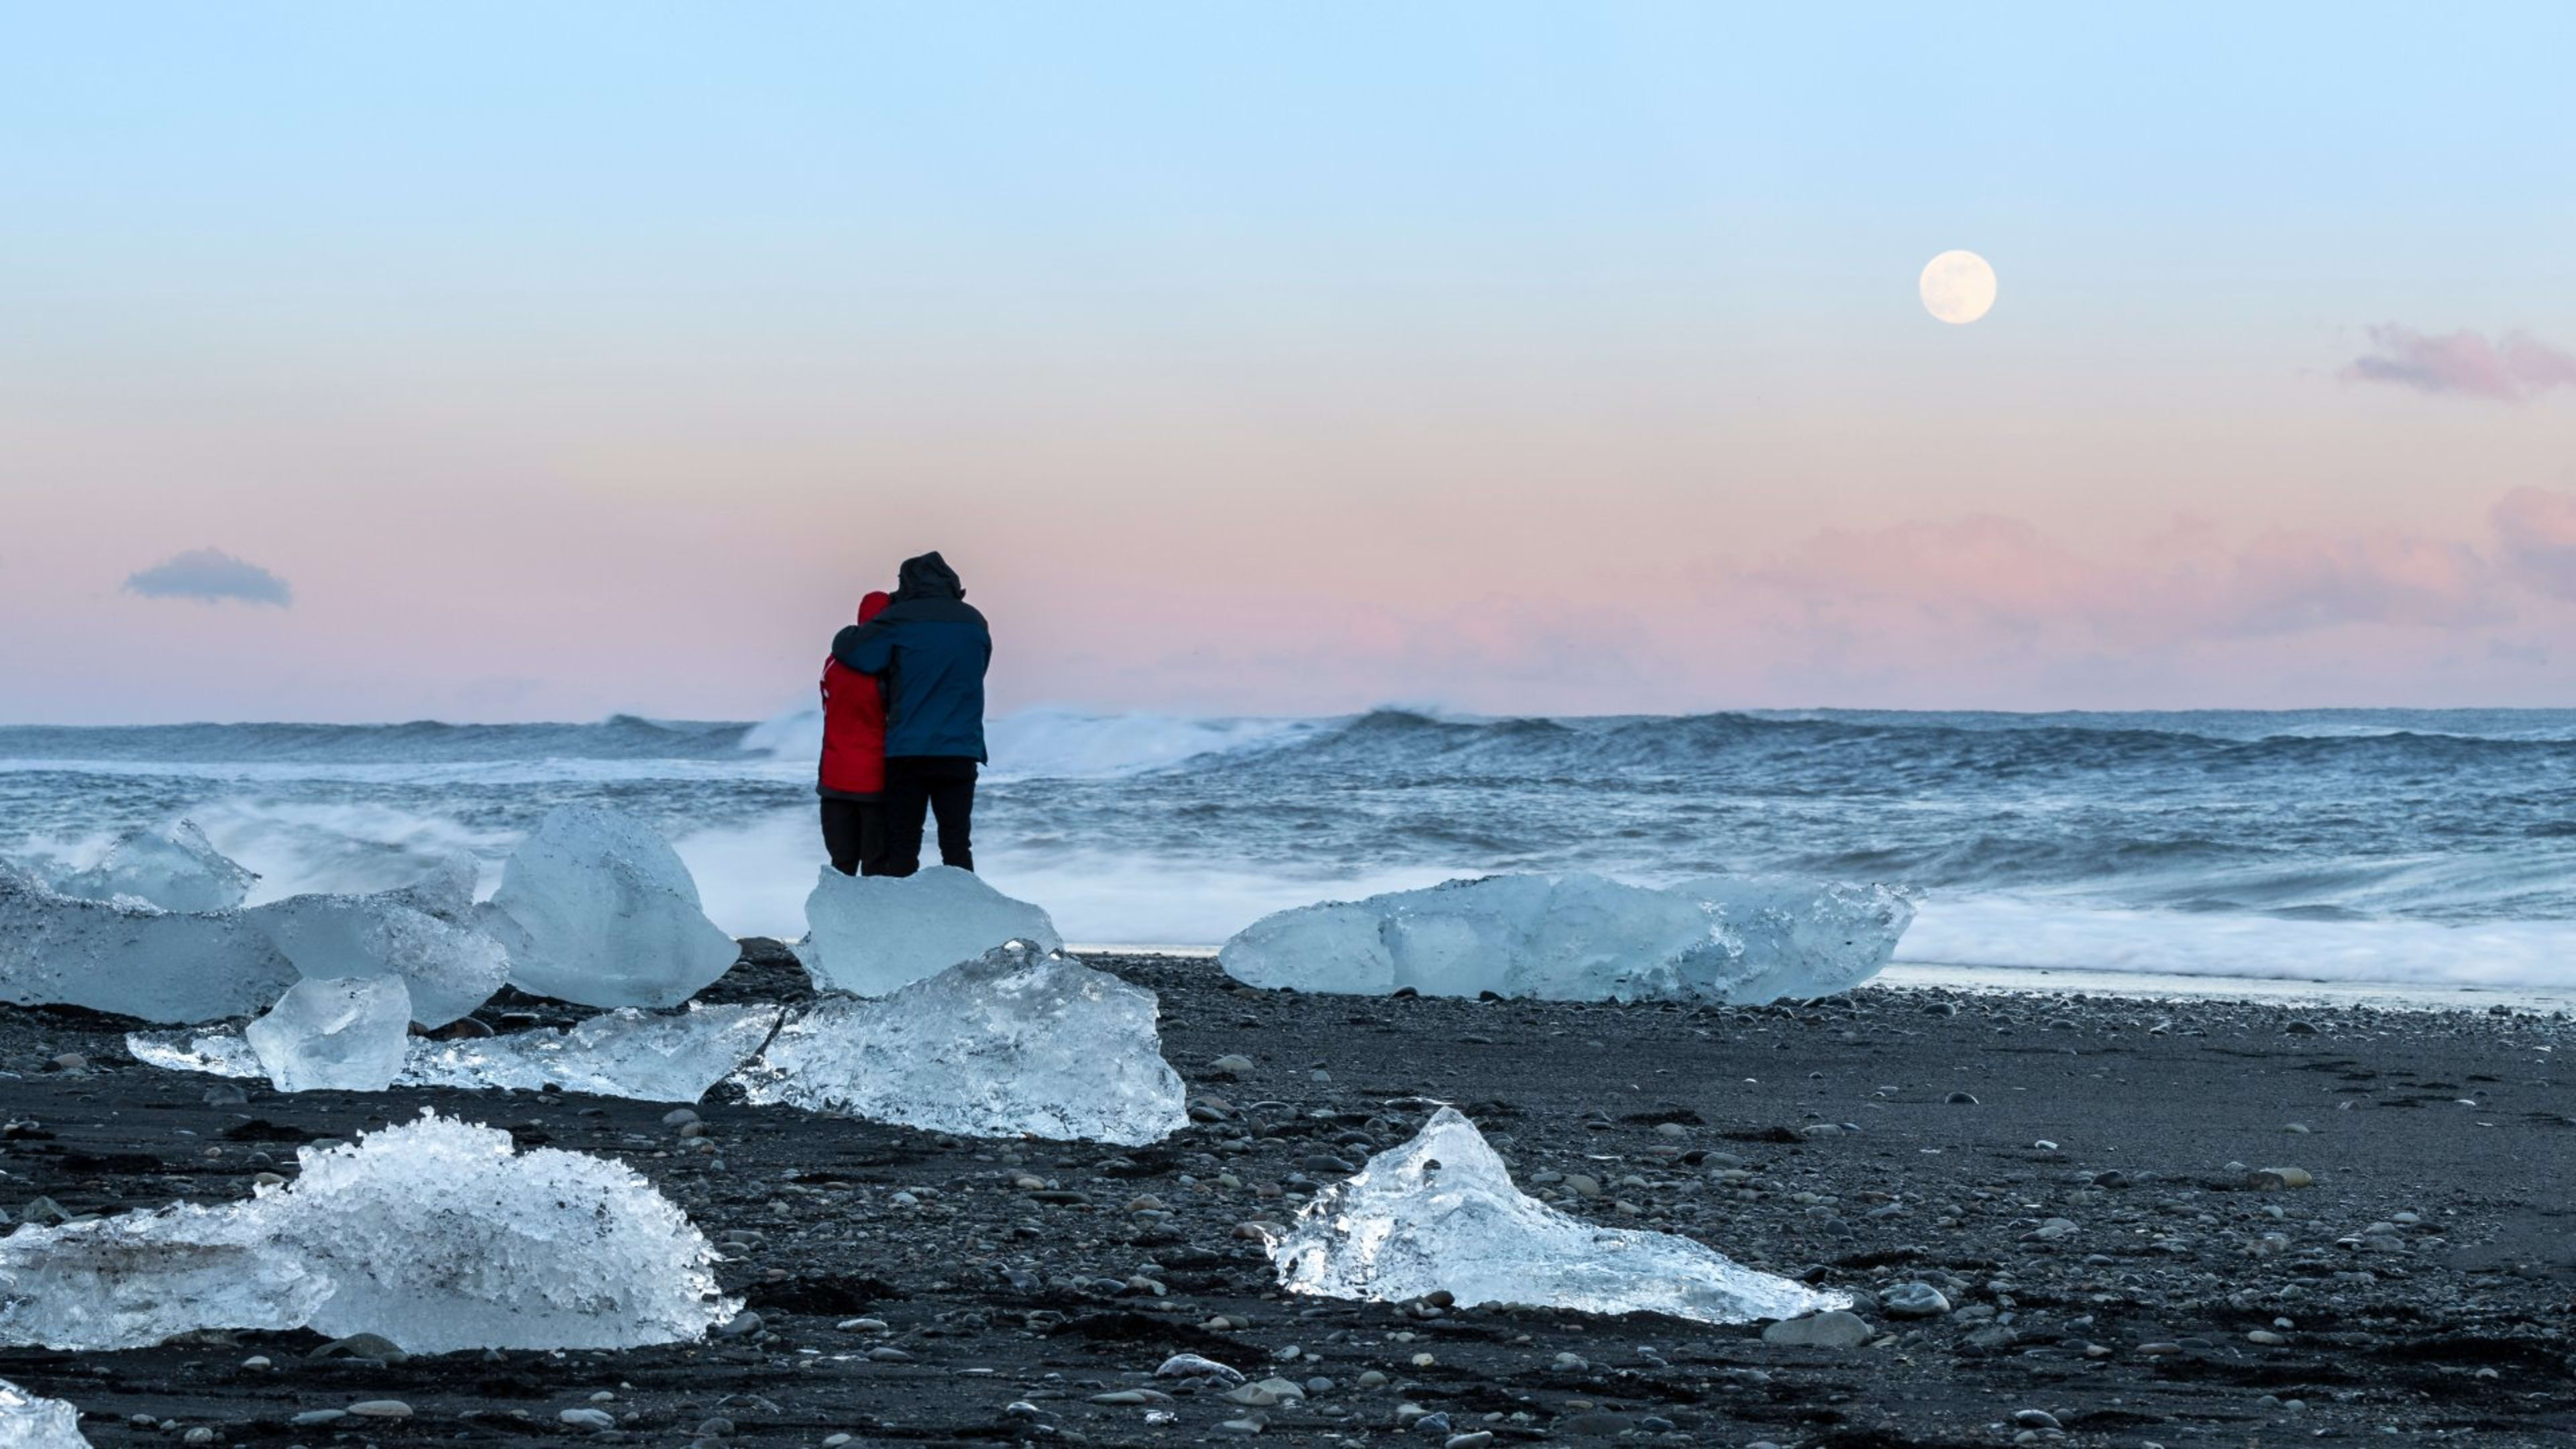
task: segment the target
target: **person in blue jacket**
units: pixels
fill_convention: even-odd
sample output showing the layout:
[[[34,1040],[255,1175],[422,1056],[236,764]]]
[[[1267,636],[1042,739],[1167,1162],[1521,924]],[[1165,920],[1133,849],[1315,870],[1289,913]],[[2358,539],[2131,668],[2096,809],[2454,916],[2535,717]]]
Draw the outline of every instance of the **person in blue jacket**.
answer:
[[[843,667],[883,679],[887,704],[883,806],[886,819],[881,874],[905,877],[917,872],[926,817],[935,811],[941,860],[948,865],[972,871],[971,818],[978,767],[988,760],[983,730],[984,681],[992,649],[989,627],[981,612],[966,603],[960,577],[935,551],[902,562],[891,604],[867,623],[841,628],[830,652]]]

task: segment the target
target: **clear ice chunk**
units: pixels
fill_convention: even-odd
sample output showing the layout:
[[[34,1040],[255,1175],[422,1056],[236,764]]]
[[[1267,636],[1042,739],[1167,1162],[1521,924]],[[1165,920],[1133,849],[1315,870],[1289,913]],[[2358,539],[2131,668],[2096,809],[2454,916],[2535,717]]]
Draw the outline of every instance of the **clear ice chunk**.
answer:
[[[373,898],[391,904],[406,906],[447,924],[471,927],[480,867],[474,856],[462,851],[450,851],[443,855],[429,873],[411,885],[378,894]]]
[[[854,877],[825,866],[807,902],[808,938],[795,949],[817,987],[879,997],[962,962],[973,961],[1009,941],[1028,942],[1043,952],[1061,949],[1062,941],[1044,909],[1006,896],[971,872],[943,865],[924,868],[911,877]]]
[[[1223,945],[1219,960],[1228,975],[1252,985],[1354,994],[1385,994],[1408,987],[1423,995],[1470,996],[1482,993],[1556,1000],[1685,1000],[1744,1003],[1828,995],[1861,983],[1884,968],[1913,913],[1904,893],[1882,886],[1713,876],[1657,890],[1578,873],[1558,878],[1512,874],[1284,911],[1259,920]]]
[[[1466,1117],[1444,1106],[1409,1143],[1372,1156],[1359,1173],[1320,1192],[1269,1249],[1283,1286],[1293,1294],[1400,1303],[1445,1291],[1461,1306],[1516,1304],[1610,1314],[1652,1312],[1712,1323],[1737,1323],[1848,1307],[1848,1298],[1743,1267],[1698,1242],[1671,1234],[1597,1227],[1517,1191],[1505,1164]]]
[[[227,1077],[254,1078],[268,1075],[258,1055],[239,1032],[229,1027],[200,1032],[129,1033],[124,1040],[127,1051],[137,1062],[167,1070],[189,1071]]]
[[[414,1037],[394,1086],[426,1086],[476,1090],[542,1090],[550,1084],[565,1091],[649,1101],[692,1103],[759,1053],[781,1020],[782,1008],[772,1003],[691,1004],[680,1014],[657,1014],[623,1007],[565,1029],[541,1028],[489,1037],[443,1041]],[[231,1077],[265,1077],[261,1059],[239,1033],[221,1030],[128,1034],[128,1053],[148,1066]]]
[[[590,1006],[674,1007],[724,974],[740,954],[737,943],[704,915],[694,879],[672,848],[653,830],[628,816],[595,806],[562,806],[549,813],[509,857],[499,889],[476,913],[477,924],[509,950],[512,984],[534,994]]]
[[[299,980],[268,1012],[245,1027],[243,1036],[278,1091],[329,1090],[378,1091],[391,1085],[405,1064],[412,1011],[404,981],[395,975]]]
[[[932,1130],[984,1137],[1030,1136],[1136,1145],[1157,1141],[1186,1124],[1184,1084],[1160,1053],[1157,998],[1152,992],[1054,953],[1015,942],[874,999],[830,995],[789,1016],[758,1061],[740,1075],[749,1101],[847,1113]]]
[[[0,1343],[79,1349],[138,1348],[190,1330],[309,1327],[330,1337],[373,1332],[416,1354],[475,1348],[621,1348],[695,1340],[740,1308],[717,1291],[714,1250],[684,1214],[632,1169],[613,1161],[544,1147],[517,1152],[507,1132],[425,1114],[419,1121],[368,1134],[355,1144],[299,1150],[299,1176],[243,1202],[212,1208],[193,1205],[50,1227],[25,1226],[0,1242]]]
[[[52,886],[61,895],[95,901],[136,900],[170,912],[206,912],[240,907],[258,876],[223,855],[193,822],[183,819],[163,829],[138,831],[121,838],[95,866],[58,878]]]
[[[655,1015],[628,1008],[593,1017],[567,1030],[544,1028],[477,1039],[415,1042],[398,1084],[480,1089],[540,1090],[550,1083],[566,1091],[644,1100],[693,1103],[759,1052],[779,1023],[782,1008],[772,1004],[713,1005],[692,1003],[683,1015]]]
[[[184,1204],[53,1226],[23,1225],[0,1243],[0,1343],[70,1350],[116,1350],[150,1346],[177,1334],[203,1328],[283,1330],[306,1324],[331,1287],[277,1243],[268,1225],[266,1200],[217,1205]]]
[[[60,895],[13,866],[0,861],[0,1000],[23,1005],[67,1004],[164,1023],[198,1022],[252,1013],[265,1007],[298,977],[294,965],[242,911],[174,913],[136,904],[93,901]]]
[[[398,892],[371,896],[299,895],[246,911],[307,980],[386,975],[400,978],[407,987],[414,1019],[431,1028],[453,1022],[486,1001],[510,978],[511,958],[498,941],[401,903]]]
[[[77,1428],[78,1413],[72,1404],[31,1394],[0,1378],[0,1449],[90,1449],[90,1442]]]

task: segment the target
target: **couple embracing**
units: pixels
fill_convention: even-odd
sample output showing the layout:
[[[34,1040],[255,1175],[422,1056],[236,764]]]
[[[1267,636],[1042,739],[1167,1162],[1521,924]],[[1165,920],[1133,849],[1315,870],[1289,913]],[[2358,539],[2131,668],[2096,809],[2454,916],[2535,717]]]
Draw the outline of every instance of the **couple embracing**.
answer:
[[[991,654],[990,630],[980,611],[965,603],[963,583],[938,552],[903,561],[894,593],[870,592],[861,600],[856,623],[837,632],[821,680],[824,726],[818,785],[822,831],[831,864],[845,874],[908,876],[918,870],[925,822],[935,812],[941,861],[971,871],[971,812],[979,767],[985,760],[984,681]]]

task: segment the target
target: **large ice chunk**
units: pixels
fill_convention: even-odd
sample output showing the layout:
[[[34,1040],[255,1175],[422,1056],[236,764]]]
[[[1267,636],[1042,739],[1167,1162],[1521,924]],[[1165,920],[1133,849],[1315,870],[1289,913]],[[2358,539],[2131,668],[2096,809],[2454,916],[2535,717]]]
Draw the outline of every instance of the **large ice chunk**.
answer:
[[[412,1017],[427,1027],[442,1026],[467,1014],[487,1000],[510,978],[511,958],[498,941],[401,903],[410,891],[368,896],[302,894],[246,911],[307,980],[386,975],[399,978],[408,988]]]
[[[78,1411],[67,1402],[39,1397],[0,1378],[0,1449],[90,1449],[90,1441],[77,1429]]]
[[[594,806],[562,806],[549,813],[511,855],[498,891],[477,913],[479,923],[509,949],[512,983],[532,993],[600,1007],[677,1005],[725,973],[738,956],[738,944],[704,916],[695,882],[675,852],[655,831],[626,815]]]
[[[172,913],[134,904],[93,901],[60,895],[14,867],[0,861],[0,1000],[21,1004],[68,1004],[160,1022],[195,1022],[256,1012],[274,1000],[298,975],[290,960],[241,912]]]
[[[1846,990],[1882,970],[1913,913],[1904,895],[1887,887],[1713,876],[1658,891],[1583,873],[1560,877],[1500,876],[1280,912],[1256,922],[1224,945],[1219,962],[1230,976],[1253,985],[1356,994],[1383,994],[1407,988],[1426,995],[1468,996],[1490,991],[1505,996],[1565,1000],[1673,999],[1748,1003]]]
[[[374,1332],[415,1353],[474,1348],[622,1348],[695,1339],[740,1307],[717,1292],[712,1248],[681,1211],[624,1164],[549,1148],[516,1151],[507,1132],[426,1115],[419,1121],[369,1134],[353,1145],[300,1149],[300,1176],[249,1201],[216,1208],[189,1206],[52,1227],[22,1227],[0,1245],[0,1342],[85,1350],[139,1347],[197,1328],[312,1328],[331,1337]]]
[[[874,1000],[831,995],[792,1015],[742,1080],[749,1100],[850,1113],[926,1129],[989,1137],[1026,1135],[1137,1145],[1154,1142],[1186,1124],[1184,1084],[1160,1054],[1155,994],[1061,955],[1014,942]]]
[[[96,901],[128,898],[169,911],[198,912],[225,910],[241,905],[258,876],[223,855],[193,822],[183,819],[163,829],[138,831],[121,838],[96,865],[55,880],[53,888],[62,895]]]
[[[539,1028],[491,1037],[444,1041],[413,1037],[394,1085],[539,1091],[550,1085],[566,1091],[650,1101],[693,1102],[756,1055],[778,1026],[783,1008],[771,1003],[691,1004],[680,1014],[663,1014],[622,1007],[565,1029]],[[238,1032],[221,1028],[202,1031],[128,1034],[125,1047],[136,1060],[159,1068],[247,1078],[269,1075],[260,1057]]]
[[[265,1199],[210,1207],[187,1203],[53,1226],[23,1225],[0,1244],[0,1343],[72,1350],[112,1350],[150,1346],[176,1334],[202,1328],[287,1329],[305,1324],[331,1288],[276,1242]]]
[[[796,948],[817,986],[867,996],[881,996],[961,962],[975,960],[1009,941],[1024,941],[1043,951],[1058,950],[1063,943],[1044,909],[1006,896],[971,872],[943,865],[926,868],[909,877],[852,877],[826,866],[807,902],[808,938]]]
[[[1445,1291],[1461,1306],[1510,1303],[1610,1314],[1653,1312],[1718,1324],[1788,1317],[1849,1306],[1843,1295],[1813,1291],[1792,1280],[1747,1269],[1696,1241],[1655,1231],[1602,1229],[1518,1192],[1504,1163],[1466,1117],[1444,1106],[1409,1143],[1372,1156],[1359,1173],[1321,1192],[1269,1249],[1283,1285],[1292,1293],[1400,1303]]]
[[[405,983],[397,976],[373,976],[332,979],[305,979],[289,989],[267,1013],[246,1027],[243,1034],[278,1091],[325,1090],[379,1091],[391,1085],[405,1063],[412,1012]]]
[[[415,1042],[400,1084],[539,1091],[550,1083],[566,1091],[653,1101],[694,1102],[760,1051],[780,1022],[781,1007],[763,1003],[716,1005],[693,1003],[679,1015],[649,1014],[629,1007],[594,1017],[565,1030],[542,1028],[479,1039]]]

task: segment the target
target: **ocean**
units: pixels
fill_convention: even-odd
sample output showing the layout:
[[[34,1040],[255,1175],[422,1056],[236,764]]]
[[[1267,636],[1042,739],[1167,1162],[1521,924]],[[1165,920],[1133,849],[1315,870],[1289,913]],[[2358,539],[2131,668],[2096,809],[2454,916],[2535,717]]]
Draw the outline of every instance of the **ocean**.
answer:
[[[979,867],[999,888],[1047,906],[1070,941],[1100,945],[1212,946],[1269,910],[1495,872],[1589,870],[1649,884],[1723,869],[1885,882],[1914,890],[1920,912],[1897,961],[2007,979],[2031,970],[2550,991],[2576,987],[2576,711],[2482,710],[2009,714],[1831,711],[1497,720],[1387,710],[1330,719],[1201,719],[1031,711],[997,720],[977,818]],[[818,722],[809,711],[762,722],[610,721],[543,725],[0,727],[0,855],[49,869],[88,863],[120,832],[185,816],[262,878],[254,898],[400,885],[454,849],[480,858],[488,891],[514,841],[548,809],[568,801],[608,804],[651,820],[692,867],[712,917],[735,933],[796,936],[821,857],[811,785]]]

